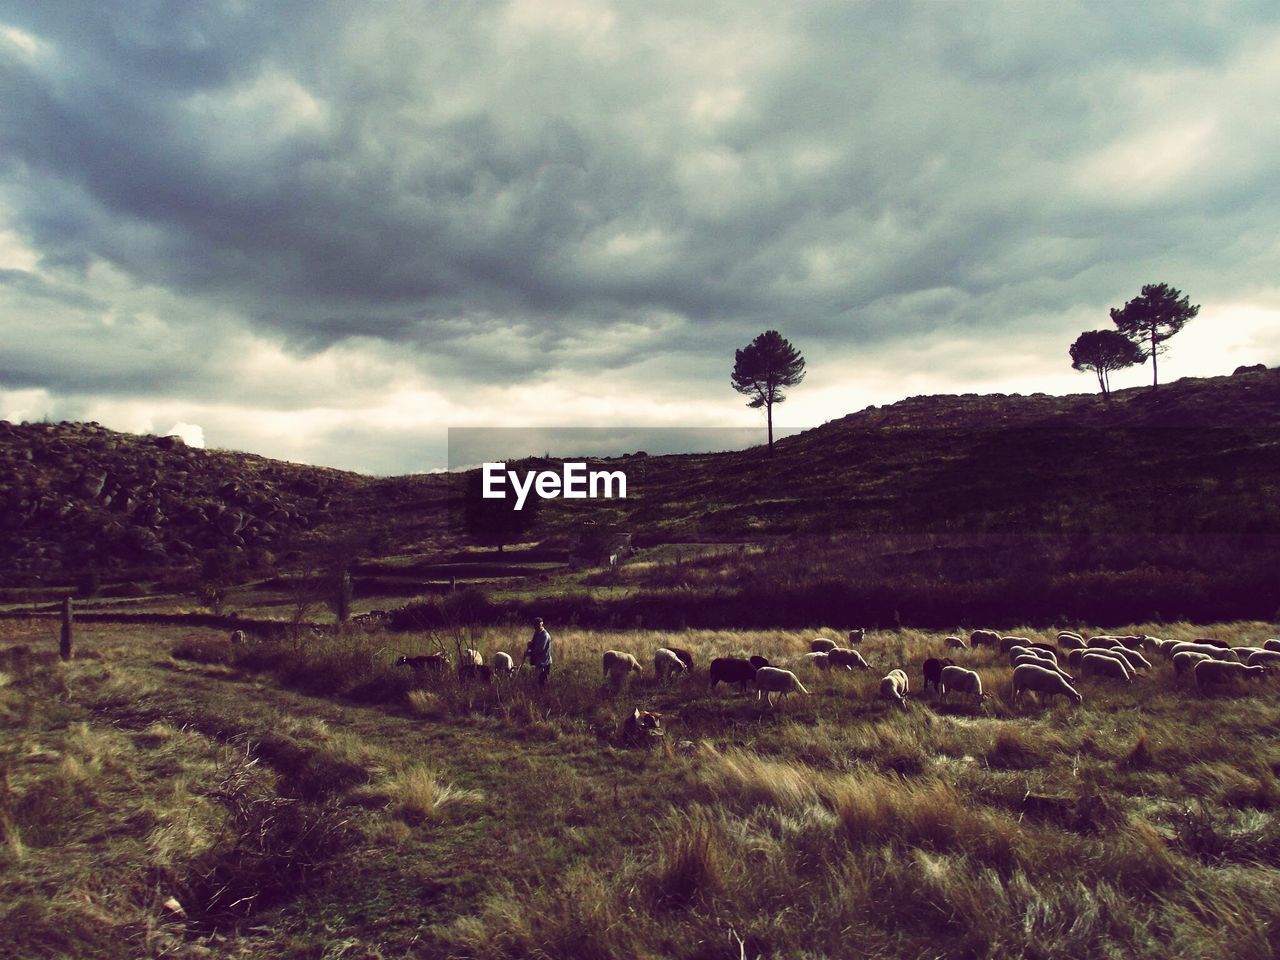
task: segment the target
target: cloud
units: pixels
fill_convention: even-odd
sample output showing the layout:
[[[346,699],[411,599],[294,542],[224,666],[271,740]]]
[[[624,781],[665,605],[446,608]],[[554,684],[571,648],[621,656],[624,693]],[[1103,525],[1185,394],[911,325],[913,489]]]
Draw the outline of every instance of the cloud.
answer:
[[[1154,16],[1138,7],[817,3],[661,5],[583,0],[442,5],[398,0],[367,8],[325,3],[136,4],[104,1],[83,9],[0,1],[0,311],[0,387],[66,410],[111,409],[203,425],[212,444],[393,471],[422,467],[418,448],[442,451],[445,426],[495,422],[593,424],[607,417],[749,423],[726,384],[733,350],[774,326],[810,356],[810,378],[788,403],[803,423],[838,417],[853,400],[1018,383],[1085,389],[1064,362],[1066,345],[1149,282],[1170,281],[1205,306],[1197,324],[1220,349],[1171,354],[1169,372],[1212,372],[1209,362],[1277,361],[1275,342],[1240,318],[1270,316],[1280,200],[1280,133],[1259,120],[1280,95],[1280,27],[1270,6],[1184,6]]]

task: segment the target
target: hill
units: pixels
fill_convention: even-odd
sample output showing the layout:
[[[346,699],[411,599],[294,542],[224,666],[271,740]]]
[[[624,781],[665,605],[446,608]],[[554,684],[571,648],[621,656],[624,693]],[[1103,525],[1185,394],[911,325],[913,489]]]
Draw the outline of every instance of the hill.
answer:
[[[188,447],[179,437],[139,436],[111,431],[95,423],[11,424],[0,420],[0,468],[6,480],[0,494],[0,585],[65,583],[91,569],[105,576],[145,579],[197,566],[203,556],[225,554],[231,563],[269,566],[280,558],[302,556],[319,545],[360,531],[360,548],[388,546],[387,536],[401,543],[421,535],[429,540],[435,529],[429,518],[442,516],[443,483],[437,478],[421,477],[384,481],[333,469],[282,462],[248,454]]]
[[[1250,372],[1116,392],[1108,403],[1098,396],[928,396],[857,412],[779,442],[771,459],[763,448],[724,453],[620,458],[601,462],[629,473],[627,500],[545,502],[534,534],[546,549],[524,559],[558,557],[587,524],[629,531],[640,553],[622,570],[560,578],[543,566],[527,602],[561,596],[567,613],[613,622],[715,616],[715,623],[777,622],[793,604],[820,604],[830,622],[915,616],[944,623],[994,607],[1004,592],[1010,615],[1050,616],[1085,602],[1099,621],[1152,615],[1180,596],[1209,608],[1240,594],[1270,591],[1266,565],[1280,550],[1280,370]],[[336,550],[361,562],[356,572],[394,582],[366,585],[385,594],[422,592],[430,578],[485,577],[488,591],[504,600],[503,578],[520,572],[510,564],[478,566],[460,525],[449,523],[448,497],[466,482],[462,475],[377,478],[228,452],[190,449],[177,438],[122,435],[93,424],[0,424],[0,464],[8,478],[0,537],[0,585],[73,584],[89,572],[120,580],[189,581],[211,557],[246,576],[309,569]],[[657,552],[660,545],[719,542],[747,545],[708,557]],[[1255,602],[1231,616],[1270,616]],[[766,615],[750,598],[773,598]],[[1183,613],[1206,618],[1216,611],[1198,607]],[[494,615],[522,613],[500,602]],[[1144,599],[1111,611],[1121,597]],[[555,465],[535,458],[526,467]]]

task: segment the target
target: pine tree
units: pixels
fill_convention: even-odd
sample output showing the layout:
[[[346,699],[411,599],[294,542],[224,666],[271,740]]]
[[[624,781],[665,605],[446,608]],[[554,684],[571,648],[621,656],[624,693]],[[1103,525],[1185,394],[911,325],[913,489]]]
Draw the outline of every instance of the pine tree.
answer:
[[[756,337],[748,346],[736,352],[734,368],[731,377],[731,383],[735,390],[751,398],[747,405],[751,408],[765,407],[767,416],[769,455],[773,454],[773,434],[772,405],[786,400],[781,388],[799,385],[805,374],[805,362],[799,351],[776,331],[769,330]]]

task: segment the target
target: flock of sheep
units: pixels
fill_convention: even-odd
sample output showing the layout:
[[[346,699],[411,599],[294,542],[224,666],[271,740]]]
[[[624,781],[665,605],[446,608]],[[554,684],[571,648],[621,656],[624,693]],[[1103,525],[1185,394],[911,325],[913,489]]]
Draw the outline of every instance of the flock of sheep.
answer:
[[[1268,639],[1262,647],[1240,646],[1234,648],[1220,640],[1171,641],[1148,636],[1097,635],[1087,639],[1071,630],[1057,633],[1057,646],[984,629],[972,631],[968,640],[952,635],[943,640],[945,648],[956,651],[991,646],[1009,658],[1012,667],[1011,702],[1016,705],[1025,691],[1047,699],[1060,694],[1079,704],[1084,698],[1074,685],[1077,676],[1114,679],[1130,685],[1135,677],[1152,669],[1152,663],[1143,652],[1169,660],[1179,676],[1190,671],[1200,689],[1266,675],[1269,666],[1280,662],[1280,640]],[[809,692],[797,674],[758,655],[749,657],[718,657],[709,662],[707,684],[713,689],[721,682],[738,685],[743,692],[751,684],[772,708],[775,695]],[[986,698],[981,675],[946,658],[929,657],[921,665],[925,692],[932,686],[943,702],[951,692],[970,695],[980,702]],[[864,640],[865,630],[850,631],[845,648],[826,638],[813,639],[810,650],[789,666],[833,670],[871,670],[869,662],[854,647]],[[654,675],[661,683],[693,672],[693,654],[679,648],[663,647],[654,653]],[[603,654],[604,676],[617,686],[642,669],[636,656],[612,649]],[[907,671],[897,667],[888,671],[879,684],[879,697],[904,707],[911,688]]]
[[[942,642],[947,651],[961,651],[988,646],[1007,656],[1012,671],[1011,704],[1016,705],[1025,691],[1047,699],[1060,694],[1079,704],[1084,698],[1075,685],[1077,676],[1113,679],[1128,684],[1153,667],[1148,655],[1166,658],[1179,676],[1190,673],[1200,689],[1265,675],[1280,659],[1280,640],[1268,639],[1262,647],[1230,645],[1220,640],[1169,641],[1149,636],[1098,635],[1087,638],[1070,630],[1056,633],[1056,645],[981,629],[972,631],[967,639],[948,635]],[[713,690],[721,683],[736,684],[744,692],[752,685],[771,708],[776,696],[809,692],[796,672],[759,655],[747,657],[725,656],[712,659],[707,670],[707,684]],[[810,650],[788,665],[798,669],[871,671],[871,665],[855,647],[864,641],[865,629],[850,630],[844,648],[828,638],[813,639]],[[929,657],[921,665],[925,693],[932,686],[943,702],[950,693],[966,694],[980,702],[987,697],[980,674],[947,658]],[[462,650],[458,673],[462,679],[486,682],[514,675],[516,666],[510,653],[496,652],[488,665],[479,650]],[[694,656],[689,650],[661,646],[653,655],[654,677],[664,683],[694,673]],[[610,649],[602,655],[603,678],[616,689],[644,669],[634,654]],[[900,667],[889,670],[879,683],[879,697],[905,708],[910,689],[908,673]],[[421,656],[401,656],[396,663],[424,674],[448,671],[450,659],[439,653]]]

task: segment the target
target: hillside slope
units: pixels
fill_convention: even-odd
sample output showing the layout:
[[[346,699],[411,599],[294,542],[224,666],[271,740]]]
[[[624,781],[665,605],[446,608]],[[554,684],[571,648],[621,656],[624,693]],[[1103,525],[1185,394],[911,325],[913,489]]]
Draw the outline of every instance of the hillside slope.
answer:
[[[8,585],[59,581],[91,568],[107,575],[145,577],[194,565],[207,553],[226,552],[252,562],[359,530],[362,544],[394,531],[397,512],[408,521],[397,529],[404,536],[440,527],[442,482],[430,477],[385,481],[337,470],[282,462],[247,454],[191,448],[178,438],[115,433],[94,423],[0,425],[0,581]]]
[[[586,520],[610,522],[633,532],[639,543],[707,539],[751,540],[833,533],[984,533],[1023,532],[1276,533],[1280,521],[1280,369],[1121,391],[1108,404],[1097,396],[928,396],[854,413],[779,442],[771,459],[762,448],[727,453],[625,458],[610,463],[629,472],[628,500],[600,502],[554,500],[543,506],[536,536],[553,539],[570,535]],[[407,552],[430,553],[462,542],[461,530],[448,528],[449,478],[436,475],[377,478],[231,452],[191,449],[175,437],[141,437],[78,423],[0,424],[0,586],[66,582],[90,568],[121,579],[191,569],[211,553],[226,552],[245,559],[302,563],[335,539],[368,557]]]

